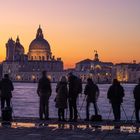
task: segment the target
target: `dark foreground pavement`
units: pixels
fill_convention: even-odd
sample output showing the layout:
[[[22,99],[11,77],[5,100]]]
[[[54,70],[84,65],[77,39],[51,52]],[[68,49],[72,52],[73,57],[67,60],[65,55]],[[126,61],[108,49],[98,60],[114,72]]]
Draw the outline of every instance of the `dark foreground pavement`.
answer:
[[[40,121],[36,119],[32,118],[29,119],[25,118],[16,118],[16,119],[11,125],[11,126],[1,124],[0,129],[0,140],[94,140],[123,140],[139,140],[140,138],[140,124],[133,123],[129,122],[125,122],[115,123],[111,121],[105,121],[96,123],[90,122],[79,121],[75,123],[65,122],[66,123],[56,121],[54,118],[54,120],[46,121]]]

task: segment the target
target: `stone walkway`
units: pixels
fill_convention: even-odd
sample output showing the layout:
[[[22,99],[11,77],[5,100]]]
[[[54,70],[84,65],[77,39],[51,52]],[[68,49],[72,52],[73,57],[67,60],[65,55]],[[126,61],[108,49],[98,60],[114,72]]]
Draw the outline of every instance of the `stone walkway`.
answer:
[[[140,140],[140,125],[138,124],[127,123],[123,122],[119,123],[108,122],[104,121],[99,123],[87,122],[79,121],[76,123],[67,123],[69,122],[63,123],[59,123],[55,120],[47,121],[40,121],[36,119],[16,119],[11,125],[11,126],[6,125],[2,126],[1,124],[0,129],[0,140],[94,140],[122,140]]]

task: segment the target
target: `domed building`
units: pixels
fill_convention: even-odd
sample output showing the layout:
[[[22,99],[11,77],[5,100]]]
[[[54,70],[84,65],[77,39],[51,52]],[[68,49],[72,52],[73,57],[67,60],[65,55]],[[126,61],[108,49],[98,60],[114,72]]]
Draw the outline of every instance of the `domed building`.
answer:
[[[28,60],[43,61],[47,60],[51,60],[51,55],[52,55],[51,51],[50,46],[47,40],[44,39],[44,36],[41,28],[40,25],[37,31],[36,38],[30,43],[29,47]]]
[[[18,36],[15,42],[11,37],[6,44],[6,59],[3,63],[3,75],[7,73],[8,73],[13,81],[26,81],[24,82],[38,81],[41,76],[41,72],[45,70],[48,72],[48,75],[52,82],[57,82],[64,73],[63,68],[63,61],[59,58],[52,57],[51,47],[50,46],[47,40],[44,39],[44,36],[41,28],[39,25],[39,27],[36,34],[36,38],[30,43],[29,47],[29,51],[26,55],[24,52],[24,48],[21,44]]]

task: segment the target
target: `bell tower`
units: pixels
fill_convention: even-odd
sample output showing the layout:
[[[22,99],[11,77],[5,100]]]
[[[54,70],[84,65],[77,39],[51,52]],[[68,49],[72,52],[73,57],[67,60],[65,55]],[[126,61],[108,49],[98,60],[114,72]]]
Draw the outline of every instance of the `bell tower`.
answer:
[[[99,56],[96,49],[95,51],[94,49],[95,56],[94,57],[94,61],[99,61]]]
[[[21,45],[19,37],[17,36],[16,42],[15,45],[14,60],[17,61],[21,61],[24,54],[24,47]]]
[[[6,61],[14,61],[14,56],[15,44],[15,40],[14,42],[12,38],[10,38],[6,44]]]

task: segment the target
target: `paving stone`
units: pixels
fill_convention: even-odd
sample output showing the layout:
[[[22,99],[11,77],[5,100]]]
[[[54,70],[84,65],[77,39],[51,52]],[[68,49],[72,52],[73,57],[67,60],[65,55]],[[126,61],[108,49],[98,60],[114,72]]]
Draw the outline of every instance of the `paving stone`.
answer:
[[[140,140],[140,134],[129,134],[126,140]]]

